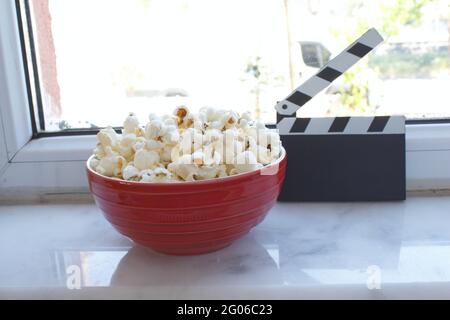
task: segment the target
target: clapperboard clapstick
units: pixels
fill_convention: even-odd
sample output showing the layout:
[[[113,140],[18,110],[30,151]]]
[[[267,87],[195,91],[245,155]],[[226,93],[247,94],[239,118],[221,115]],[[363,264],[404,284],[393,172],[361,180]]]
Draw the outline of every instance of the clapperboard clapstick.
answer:
[[[282,124],[288,116],[294,116],[298,109],[304,105],[320,92],[326,88],[337,78],[359,61],[363,57],[378,45],[383,42],[383,38],[376,30],[372,28],[365,33],[357,40],[337,56],[326,64],[319,72],[300,86],[284,100],[279,102],[276,106],[278,116],[277,120],[278,128],[282,134],[290,133],[284,130],[291,128]]]
[[[277,118],[277,126],[288,155],[288,163],[286,179],[279,200],[284,201],[359,201],[382,200],[405,200],[405,118],[400,116],[351,117],[297,118],[295,112],[304,105],[383,41],[381,35],[374,29],[370,29],[346,49],[327,64],[286,98],[276,104]]]

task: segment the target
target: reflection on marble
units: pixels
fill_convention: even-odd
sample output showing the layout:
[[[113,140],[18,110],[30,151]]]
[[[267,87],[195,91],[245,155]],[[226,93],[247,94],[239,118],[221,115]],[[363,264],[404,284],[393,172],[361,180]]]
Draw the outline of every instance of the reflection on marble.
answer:
[[[286,291],[292,299],[308,288],[335,290],[335,286],[352,286],[359,290],[366,290],[372,265],[380,269],[381,288],[405,284],[441,284],[450,287],[450,197],[411,197],[405,202],[381,203],[277,204],[262,224],[228,248],[206,255],[187,257],[166,256],[136,245],[129,240],[116,233],[104,219],[94,204],[53,204],[0,206],[0,296],[8,294],[8,290],[16,288],[31,288],[35,292],[41,288],[56,288],[67,291],[68,266],[80,267],[82,288],[103,288],[108,291],[117,288],[156,291],[163,287],[172,289],[171,297],[184,297],[207,288],[228,294],[220,296],[234,298],[233,289],[259,288],[273,298],[280,297]]]
[[[98,287],[109,286],[111,282],[111,279],[121,259],[127,254],[130,249],[128,246],[123,248],[112,248],[102,251],[79,251],[71,250],[56,252],[58,258],[56,262],[58,267],[58,275],[59,281],[62,285],[66,284],[71,272],[68,272],[71,266],[76,266],[80,267],[80,278],[81,286],[86,287]]]

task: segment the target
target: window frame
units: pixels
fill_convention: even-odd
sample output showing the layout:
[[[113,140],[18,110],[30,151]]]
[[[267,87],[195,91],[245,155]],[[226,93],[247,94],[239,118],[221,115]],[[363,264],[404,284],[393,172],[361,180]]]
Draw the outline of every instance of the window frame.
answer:
[[[58,132],[43,132],[38,119],[43,116],[35,115],[35,106],[40,104],[38,95],[33,96],[33,85],[32,81],[38,81],[37,77],[29,75],[30,62],[24,50],[25,46],[20,10],[21,0],[0,2],[0,92],[4,92],[0,98],[0,154],[5,159],[0,158],[0,197],[18,196],[18,189],[21,197],[25,193],[32,194],[88,192],[88,187],[85,171],[85,163],[95,145],[95,134],[99,131],[94,129],[71,129]],[[450,189],[450,126],[450,119],[426,119],[422,120],[408,120],[406,127],[406,152],[407,190],[425,190]]]
[[[19,30],[17,22],[19,18],[13,1],[2,1],[0,4],[0,86],[2,94],[0,96],[0,116],[2,121],[3,127],[4,142],[8,161],[12,159],[19,150],[29,141],[32,136],[32,131],[33,123],[30,114],[29,92],[26,83],[24,64],[22,57],[22,49]]]

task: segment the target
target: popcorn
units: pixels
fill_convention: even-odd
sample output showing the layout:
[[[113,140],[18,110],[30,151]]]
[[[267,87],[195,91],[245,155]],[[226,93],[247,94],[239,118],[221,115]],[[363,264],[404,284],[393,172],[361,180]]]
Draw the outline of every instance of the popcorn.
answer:
[[[173,181],[173,177],[171,172],[166,169],[162,167],[159,167],[152,170],[145,170],[140,173],[141,180],[139,181],[143,182],[164,183],[172,182]]]
[[[98,156],[96,156],[92,158],[89,164],[89,165],[92,169],[96,171],[97,166],[99,165],[100,161],[97,157]]]
[[[248,137],[244,137],[244,146],[245,150],[247,150],[251,151],[255,153],[257,150],[258,144],[256,140],[251,136],[246,136]]]
[[[186,159],[180,163],[170,163],[168,166],[168,170],[176,176],[180,177],[182,180],[187,181],[195,181],[198,174],[198,167],[195,165],[191,163],[187,163]],[[191,162],[191,159],[189,159],[189,162]]]
[[[177,120],[177,124],[178,126],[182,126],[184,123],[186,118],[189,114],[189,111],[186,107],[182,106],[181,107],[177,107],[174,112],[175,117],[176,115]]]
[[[181,151],[181,149],[180,145],[175,145],[171,150],[171,154],[170,158],[172,163],[176,163],[174,164],[180,163],[180,159],[183,155]]]
[[[100,142],[98,142],[95,149],[94,150],[94,154],[97,159],[100,159],[106,156],[106,152],[104,147],[103,146]]]
[[[238,135],[237,131],[233,129],[229,129],[224,132],[224,142],[225,146],[224,150],[220,150],[225,152],[220,155],[224,159],[226,163],[233,163],[236,156],[238,154],[244,151],[244,144],[237,139]]]
[[[267,148],[270,152],[271,157],[272,161],[276,160],[279,158],[282,148],[282,146],[279,134],[273,131],[270,131],[268,135],[269,139],[268,140]]]
[[[145,146],[148,149],[146,150],[154,151],[158,151],[164,148],[165,146],[165,144],[163,142],[154,140],[147,140]]]
[[[216,129],[208,129],[204,132],[203,141],[205,143],[212,143],[218,141],[222,138],[222,133],[220,130]]]
[[[213,121],[207,126],[210,128],[222,131],[224,129],[225,125],[223,120],[221,119]]]
[[[112,127],[108,127],[106,128],[101,130],[97,135],[97,139],[100,144],[104,147],[115,147],[117,144],[120,138]]]
[[[258,163],[256,157],[254,153],[250,151],[244,151],[236,156],[235,163],[236,163],[235,168],[237,173],[243,173],[252,171],[260,169],[263,167],[262,164]]]
[[[192,155],[188,154],[184,154],[186,155],[181,156],[177,162],[173,162],[175,163],[178,164],[186,164],[190,165],[193,164],[193,160]]]
[[[144,135],[146,139],[150,140],[152,139],[161,141],[163,136],[165,132],[165,127],[164,123],[160,120],[159,119],[155,119],[147,124],[145,128],[145,133]]]
[[[166,145],[161,149],[160,154],[160,161],[165,164],[167,164],[171,162],[172,160],[172,154],[173,150],[175,147],[170,145]]]
[[[233,128],[235,127],[238,122],[239,118],[238,114],[232,111],[228,111],[221,119],[221,120],[223,124],[226,129]]]
[[[203,145],[203,136],[201,132],[193,128],[188,128],[182,133],[181,138],[180,144],[181,150],[184,154],[190,154],[196,151],[202,147]]]
[[[196,128],[197,130],[201,130],[201,126],[202,125],[198,126],[199,120],[192,114],[188,113],[187,115],[182,122],[181,127],[186,128]]]
[[[130,181],[134,181],[137,180],[140,174],[140,171],[135,167],[133,163],[129,163],[124,169],[122,175],[124,180]]]
[[[110,177],[121,177],[123,168],[126,164],[126,160],[121,156],[116,153],[108,146],[105,150],[106,150],[106,156],[100,159],[97,166],[96,165],[95,171],[103,175]]]
[[[144,128],[139,127],[139,128],[136,129],[136,136],[139,137],[143,137],[145,136],[145,132]]]
[[[162,137],[162,142],[163,142],[168,145],[173,145],[177,144],[180,139],[180,135],[176,126],[173,126],[171,125],[166,127],[166,131],[164,135]]]
[[[223,111],[210,107],[206,107],[208,108],[203,108],[200,110],[200,114],[203,114],[205,118],[205,122],[212,122],[216,121],[220,119],[223,113]]]
[[[177,127],[177,119],[175,116],[167,115],[166,115],[161,118],[161,119],[166,126],[170,126]]]
[[[135,140],[135,141],[132,148],[136,153],[139,150],[144,148],[147,144],[147,140],[143,137],[140,137]]]
[[[266,148],[260,145],[259,145],[257,146],[256,147],[256,152],[252,152],[256,157],[258,162],[264,165],[270,164],[272,162],[272,158],[269,150]]]
[[[153,170],[147,169],[149,170],[144,170],[139,173],[140,180],[138,181],[143,182],[153,182]]]
[[[169,182],[173,180],[172,175],[172,173],[165,168],[161,167],[159,167],[154,170],[153,171],[153,176],[152,174],[153,182],[161,182],[159,183]]]
[[[95,155],[89,164],[91,168],[100,174],[129,181],[148,183],[162,183],[205,180],[226,177],[257,170],[276,161],[279,157],[282,149],[280,138],[276,131],[267,129],[262,122],[252,120],[250,112],[240,115],[236,112],[216,109],[209,107],[203,108],[197,113],[193,113],[187,108],[183,106],[175,109],[172,115],[165,115],[161,117],[154,114],[148,116],[149,121],[144,127],[140,126],[139,119],[134,113],[130,113],[124,121],[122,135],[118,135],[113,128],[109,127],[101,130],[97,136],[98,142],[94,151]]]
[[[207,144],[203,146],[203,163],[206,165],[218,165],[222,163],[222,157],[220,153],[216,150],[215,149],[213,144]]]
[[[203,152],[204,151],[196,151],[196,152],[192,154],[192,159],[194,164],[198,165],[202,165],[204,164],[204,160],[205,156]]]
[[[120,155],[122,156],[129,161],[133,158],[135,151],[133,147],[137,138],[135,134],[134,133],[130,134],[124,134],[120,142],[119,151]]]
[[[139,130],[139,120],[135,114],[134,113],[130,113],[128,117],[126,119],[123,124],[123,133],[128,134],[137,134]]]
[[[248,112],[245,113],[244,112],[238,120],[237,127],[241,129],[245,129],[248,128],[252,121],[251,116],[252,115]]]
[[[198,167],[196,177],[195,175],[196,180],[205,180],[228,176],[226,174],[226,166],[222,165],[218,166],[206,166]]]
[[[134,157],[134,161],[135,167],[139,169],[140,170],[151,169],[159,165],[160,158],[158,153],[154,151],[148,151],[144,149],[139,149],[136,153]]]

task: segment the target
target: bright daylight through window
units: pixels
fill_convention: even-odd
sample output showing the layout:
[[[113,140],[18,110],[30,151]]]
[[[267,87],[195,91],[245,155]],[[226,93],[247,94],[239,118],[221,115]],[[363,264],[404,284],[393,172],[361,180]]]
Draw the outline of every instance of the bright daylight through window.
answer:
[[[448,0],[391,0],[373,1],[351,0],[340,1],[326,0],[171,0],[29,0],[29,6],[36,50],[36,58],[46,131],[121,125],[122,119],[131,110],[144,120],[150,112],[164,114],[183,104],[195,111],[204,106],[232,108],[239,112],[251,111],[253,115],[269,123],[275,123],[274,105],[370,27],[376,27],[386,39],[385,43],[308,104],[299,112],[300,116],[352,115],[357,114],[404,114],[410,119],[450,118],[448,83],[450,79],[450,13]]]

